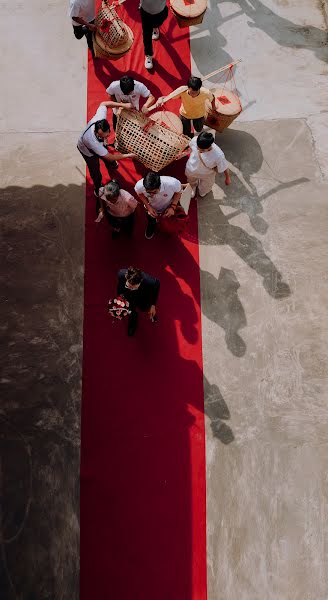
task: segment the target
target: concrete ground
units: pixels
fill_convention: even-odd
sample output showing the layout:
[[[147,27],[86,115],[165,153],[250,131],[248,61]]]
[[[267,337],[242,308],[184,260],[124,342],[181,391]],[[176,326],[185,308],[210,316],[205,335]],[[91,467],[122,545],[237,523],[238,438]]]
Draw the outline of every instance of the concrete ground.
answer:
[[[234,170],[232,188],[225,188],[219,178],[213,193],[199,203],[199,219],[207,437],[208,598],[214,600],[327,600],[327,469],[327,284],[327,93],[328,55],[323,4],[312,0],[233,0],[210,5],[203,25],[191,29],[191,49],[195,72],[205,74],[237,57],[244,59],[235,76],[245,110],[232,127],[217,138]],[[1,170],[2,281],[1,304],[4,314],[1,327],[6,345],[2,355],[0,430],[1,541],[0,584],[5,599],[69,600],[78,599],[78,503],[79,419],[83,284],[84,194],[84,163],[72,149],[86,116],[86,53],[83,41],[73,39],[65,2],[13,2],[6,1],[1,22],[3,81],[7,82],[1,105]]]
[[[327,354],[327,308],[328,144],[327,94],[328,54],[324,15],[318,4],[310,0],[265,2],[241,0],[211,6],[203,25],[192,32],[191,50],[195,66],[202,75],[241,56],[243,63],[237,71],[236,81],[245,109],[233,126],[216,138],[232,165],[234,176],[231,188],[225,189],[222,178],[218,178],[213,193],[199,203],[199,224],[203,322],[203,342],[207,427],[207,508],[208,600],[326,600],[328,596],[327,554],[328,542],[327,517],[328,513]]]

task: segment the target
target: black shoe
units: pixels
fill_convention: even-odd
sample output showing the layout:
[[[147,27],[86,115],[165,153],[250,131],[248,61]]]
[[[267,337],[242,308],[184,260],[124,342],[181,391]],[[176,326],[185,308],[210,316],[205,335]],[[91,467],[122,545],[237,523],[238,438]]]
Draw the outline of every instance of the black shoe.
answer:
[[[114,240],[119,238],[120,234],[120,228],[119,230],[115,229],[113,229],[112,234],[112,239]]]
[[[133,336],[137,328],[138,317],[137,313],[132,313],[128,318],[128,336]]]
[[[145,238],[149,240],[153,238],[155,233],[156,227],[156,222],[151,222],[149,221],[146,228],[145,233]]]
[[[116,161],[110,161],[108,162],[109,166],[110,167],[114,169],[118,169],[119,165],[120,164]]]

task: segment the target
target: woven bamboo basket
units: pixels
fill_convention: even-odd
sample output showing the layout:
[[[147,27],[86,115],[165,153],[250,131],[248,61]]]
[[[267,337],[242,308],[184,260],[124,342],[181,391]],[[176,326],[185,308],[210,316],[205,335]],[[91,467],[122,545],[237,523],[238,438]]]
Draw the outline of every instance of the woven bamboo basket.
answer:
[[[242,107],[238,96],[231,91],[224,88],[213,90],[215,98],[216,111],[213,113],[210,102],[207,103],[206,110],[206,117],[205,124],[215,130],[221,132],[225,129],[230,126],[233,121],[237,118],[242,111]]]
[[[161,170],[175,160],[180,157],[181,153],[186,149],[190,142],[189,138],[173,130],[154,121],[150,118],[139,112],[125,109],[121,109],[118,114],[118,120],[116,130],[116,141],[115,143],[117,150],[123,153],[134,153],[140,162],[144,164],[147,168],[157,172]]]
[[[133,42],[133,34],[131,30],[118,16],[114,5],[110,5],[107,0],[103,0],[102,7],[96,16],[95,23],[97,30],[93,37],[93,43],[95,55],[99,57],[109,58],[111,60],[117,60],[129,51]]]
[[[180,28],[189,27],[193,25],[197,25],[202,23],[205,13],[207,9],[207,0],[171,0],[170,3],[172,12],[177,21]]]

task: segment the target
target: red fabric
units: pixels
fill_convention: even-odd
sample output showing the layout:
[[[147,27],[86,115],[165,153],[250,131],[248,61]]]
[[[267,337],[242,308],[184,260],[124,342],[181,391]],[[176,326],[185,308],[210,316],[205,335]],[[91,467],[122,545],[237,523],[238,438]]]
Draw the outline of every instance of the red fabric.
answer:
[[[95,201],[92,187],[88,180],[86,207],[85,294],[81,470],[81,600],[206,600],[205,473],[204,410],[202,367],[199,266],[196,211],[192,208],[188,239],[170,238],[160,234],[148,242],[144,236],[146,221],[144,210],[138,207],[137,224],[132,240],[126,237],[113,241],[106,220],[95,226]],[[105,88],[125,72],[147,84],[156,97],[164,95],[185,82],[190,73],[189,33],[181,33],[171,16],[162,27],[160,41],[155,43],[155,73],[145,71],[138,3],[128,1],[118,11],[134,31],[135,41],[131,52],[114,64],[98,58],[95,72],[89,55],[88,94],[88,118],[94,114],[100,101],[107,99]],[[126,319],[113,324],[107,313],[108,299],[115,297],[117,270],[131,264],[138,266],[161,280],[157,324],[152,324],[146,315],[140,314],[138,329],[134,338],[127,338]],[[127,190],[132,191],[134,182],[144,176],[145,168],[127,159],[114,175]],[[181,160],[168,167],[164,172],[183,178],[185,161]],[[179,100],[170,106],[178,108]]]

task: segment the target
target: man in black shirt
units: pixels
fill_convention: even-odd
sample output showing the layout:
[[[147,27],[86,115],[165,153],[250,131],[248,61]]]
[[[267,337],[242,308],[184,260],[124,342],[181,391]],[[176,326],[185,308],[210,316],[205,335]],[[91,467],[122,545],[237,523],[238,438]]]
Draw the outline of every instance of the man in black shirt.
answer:
[[[133,336],[136,330],[138,317],[137,309],[146,312],[147,311],[150,318],[154,323],[157,320],[156,315],[156,306],[160,288],[160,281],[156,278],[134,267],[130,267],[127,269],[121,269],[118,274],[117,294],[125,297],[130,304],[131,313],[128,319],[128,335]]]

